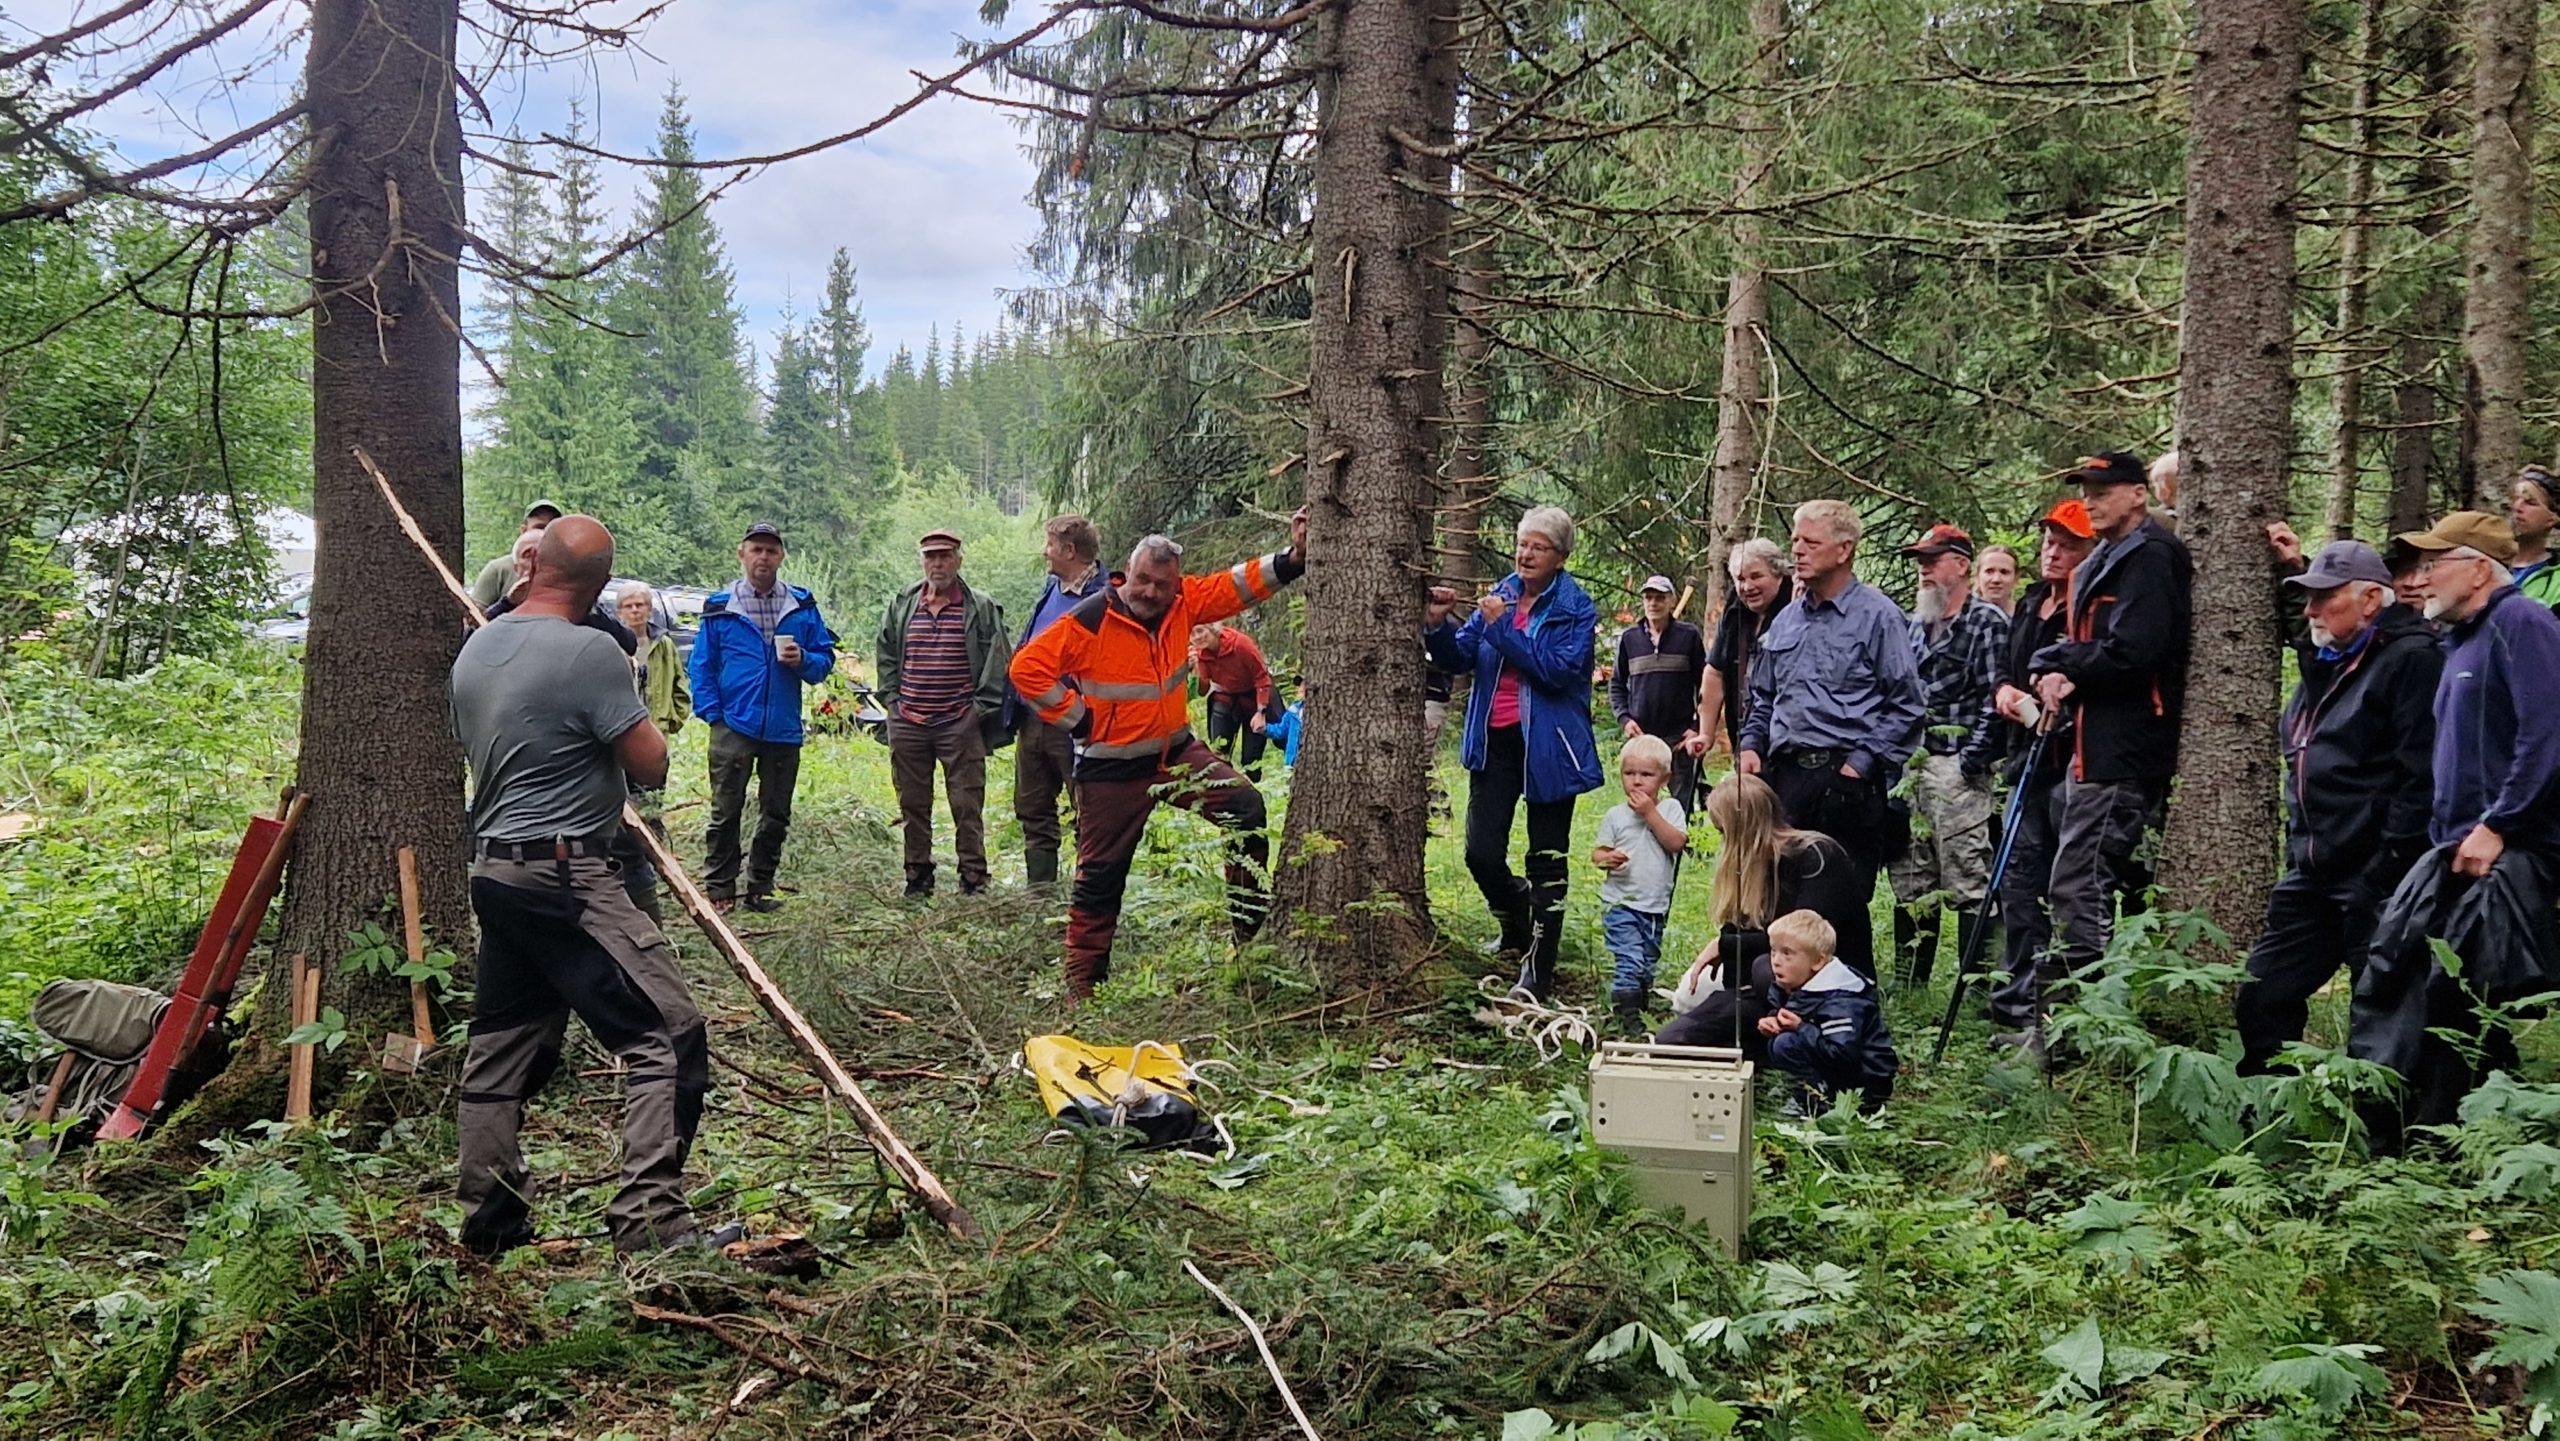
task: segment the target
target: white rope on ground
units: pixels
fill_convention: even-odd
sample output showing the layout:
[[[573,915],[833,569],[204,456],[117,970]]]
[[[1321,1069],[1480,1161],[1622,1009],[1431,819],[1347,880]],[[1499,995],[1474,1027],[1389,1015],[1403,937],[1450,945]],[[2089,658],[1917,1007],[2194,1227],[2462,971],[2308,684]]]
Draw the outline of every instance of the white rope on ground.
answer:
[[[1182,1263],[1184,1271],[1239,1319],[1247,1329],[1265,1366],[1288,1409],[1307,1441],[1322,1441],[1280,1369],[1263,1331],[1255,1319],[1186,1258]]]
[[[1568,1044],[1595,1051],[1600,1035],[1589,1011],[1581,1007],[1549,1005],[1491,975],[1480,979],[1477,987],[1487,1002],[1475,1012],[1478,1019],[1501,1030],[1508,1039],[1526,1042],[1536,1051],[1540,1065],[1559,1060]]]

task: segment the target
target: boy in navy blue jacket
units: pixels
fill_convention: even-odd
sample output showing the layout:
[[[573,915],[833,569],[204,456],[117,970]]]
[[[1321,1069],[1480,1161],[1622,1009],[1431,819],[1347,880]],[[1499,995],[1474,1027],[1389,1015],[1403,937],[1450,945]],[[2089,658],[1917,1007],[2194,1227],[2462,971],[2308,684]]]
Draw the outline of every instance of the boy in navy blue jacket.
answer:
[[[1826,1108],[1841,1090],[1860,1091],[1863,1109],[1874,1110],[1890,1098],[1899,1060],[1871,983],[1835,956],[1836,933],[1831,924],[1811,909],[1799,909],[1775,919],[1768,928],[1772,977],[1770,1012],[1758,1024],[1769,1040],[1769,1063],[1798,1082],[1800,1099]]]

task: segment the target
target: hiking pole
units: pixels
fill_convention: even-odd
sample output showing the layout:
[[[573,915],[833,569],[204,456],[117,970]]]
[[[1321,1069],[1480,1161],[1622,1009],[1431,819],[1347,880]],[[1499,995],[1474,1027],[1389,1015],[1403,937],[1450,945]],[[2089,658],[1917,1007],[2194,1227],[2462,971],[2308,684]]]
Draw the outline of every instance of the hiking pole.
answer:
[[[771,978],[691,879],[672,852],[643,821],[635,807],[625,803],[622,820],[702,932],[825,1085],[851,1108],[865,1137],[935,1220],[966,1240],[979,1234],[975,1219],[951,1197],[930,1169],[912,1152],[800,1010]],[[361,447],[353,447],[352,454],[377,487],[399,525],[474,625],[485,624],[487,619],[402,504],[384,473]]]
[[[1929,1061],[1934,1069],[1943,1059],[1976,963],[1998,908],[1999,894],[2011,861],[2027,793],[2034,783],[2051,731],[2041,728],[2034,737],[2008,804],[2002,840],[1989,877],[1976,927],[1960,952],[1949,999]]]

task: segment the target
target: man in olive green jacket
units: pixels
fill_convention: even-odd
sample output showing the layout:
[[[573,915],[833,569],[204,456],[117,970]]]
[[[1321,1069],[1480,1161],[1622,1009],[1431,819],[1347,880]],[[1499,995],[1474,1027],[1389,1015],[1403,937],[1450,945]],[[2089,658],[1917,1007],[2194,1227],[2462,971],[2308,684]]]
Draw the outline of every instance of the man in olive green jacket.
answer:
[[[992,598],[969,588],[960,579],[961,543],[954,533],[936,529],[918,542],[923,579],[892,599],[876,642],[878,696],[889,713],[889,743],[904,835],[905,894],[926,897],[933,892],[932,783],[935,764],[942,766],[963,893],[976,893],[989,883],[983,820],[986,756],[1011,740],[1004,723],[1011,649],[1001,608]]]

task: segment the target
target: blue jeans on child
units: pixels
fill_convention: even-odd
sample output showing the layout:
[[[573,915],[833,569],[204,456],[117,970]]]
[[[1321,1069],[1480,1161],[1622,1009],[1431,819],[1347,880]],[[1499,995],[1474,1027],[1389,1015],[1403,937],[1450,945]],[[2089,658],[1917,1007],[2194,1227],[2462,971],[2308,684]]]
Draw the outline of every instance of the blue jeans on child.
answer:
[[[1651,989],[1656,977],[1668,915],[1642,912],[1626,906],[1612,905],[1604,911],[1603,922],[1606,945],[1614,961],[1612,996],[1642,995]]]

